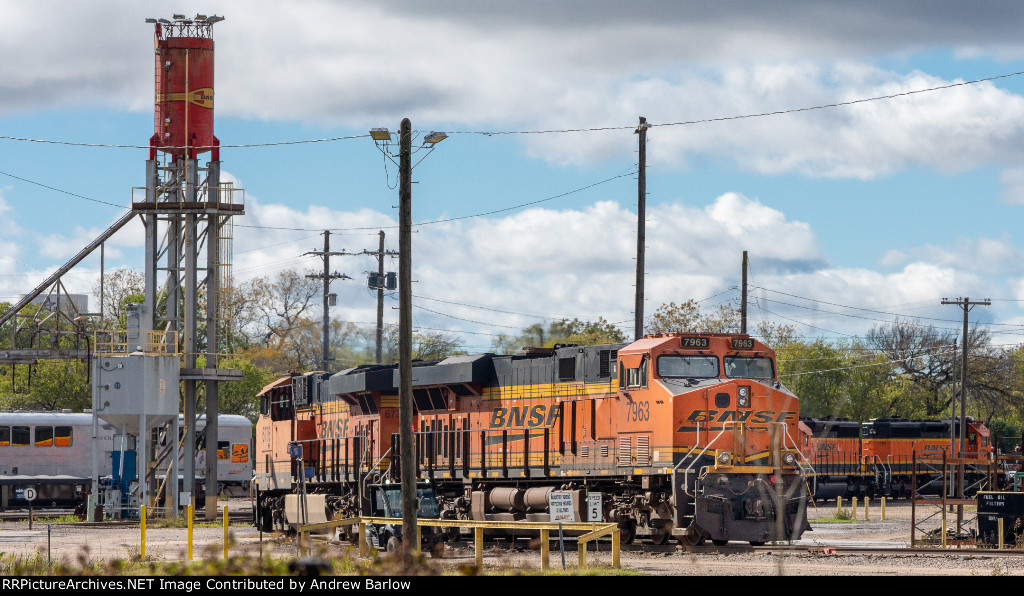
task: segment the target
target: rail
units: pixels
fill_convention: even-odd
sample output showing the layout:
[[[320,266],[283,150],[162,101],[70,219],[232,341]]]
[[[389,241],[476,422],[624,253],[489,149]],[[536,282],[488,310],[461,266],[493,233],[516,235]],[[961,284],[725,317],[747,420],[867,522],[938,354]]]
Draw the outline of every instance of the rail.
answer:
[[[587,567],[586,552],[588,543],[605,536],[610,536],[612,541],[612,567],[620,568],[620,533],[617,523],[574,522],[519,522],[429,519],[417,519],[417,534],[414,548],[418,553],[421,540],[420,527],[455,527],[472,529],[474,533],[475,562],[478,567],[483,566],[483,535],[485,529],[509,529],[535,531],[540,533],[542,571],[549,569],[549,544],[551,531],[590,531],[577,537],[578,560],[580,568]],[[359,554],[362,558],[369,554],[369,546],[366,540],[366,524],[396,524],[399,518],[365,517],[355,517],[314,524],[300,525],[297,529],[300,547],[309,544],[309,536],[310,532],[329,531],[341,526],[358,525],[358,542]]]

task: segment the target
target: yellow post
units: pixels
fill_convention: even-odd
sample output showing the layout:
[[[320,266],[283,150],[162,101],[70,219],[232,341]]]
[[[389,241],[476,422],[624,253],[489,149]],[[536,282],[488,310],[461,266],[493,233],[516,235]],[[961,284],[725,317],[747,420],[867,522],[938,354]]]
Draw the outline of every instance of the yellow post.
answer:
[[[947,523],[944,518],[941,525],[941,544],[944,549],[947,545]]]
[[[869,521],[869,501],[870,501],[869,497],[865,497],[864,502],[864,509],[865,521]]]
[[[193,560],[193,531],[194,505],[190,503],[187,508],[187,557],[189,561]]]
[[[885,513],[886,503],[886,497],[883,496],[881,499],[881,521],[885,521],[886,517]]]
[[[582,540],[578,541],[578,565],[580,569],[585,568],[587,564],[586,559],[586,554],[587,542]]]
[[[852,499],[852,519],[856,520],[858,513],[858,497],[854,496]]]
[[[1003,523],[1004,523],[1003,518],[997,518],[998,538],[998,548],[1003,550],[1004,546],[1004,533],[1003,535],[1004,530]]]
[[[842,497],[837,495],[836,500],[836,512],[838,518],[838,514],[842,511]]]
[[[140,557],[142,561],[146,559],[146,505],[140,505],[140,518],[141,538]]]
[[[549,568],[549,529],[543,529],[540,531],[541,549],[541,565],[542,571],[547,571]]]
[[[413,546],[413,554],[419,554],[421,549],[422,540],[422,536],[421,534],[422,528],[421,524],[417,523],[416,526],[416,540]]]
[[[358,538],[359,556],[364,557],[368,555],[369,546],[366,540],[366,526],[365,522],[360,521],[358,525],[358,531],[359,535]]]
[[[483,565],[483,527],[476,527],[474,530],[475,554],[475,560],[477,567],[482,569]]]
[[[620,568],[620,531],[617,527],[612,533],[612,545],[613,559],[612,564],[614,568]]]
[[[224,559],[228,559],[229,553],[228,524],[229,522],[229,516],[228,507],[226,504],[223,508],[223,553]]]

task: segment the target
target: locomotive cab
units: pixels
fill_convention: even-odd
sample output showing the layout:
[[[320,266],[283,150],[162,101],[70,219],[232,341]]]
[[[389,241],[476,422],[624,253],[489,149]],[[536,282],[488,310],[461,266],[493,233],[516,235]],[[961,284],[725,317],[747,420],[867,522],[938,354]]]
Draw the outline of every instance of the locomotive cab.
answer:
[[[797,539],[808,527],[806,520],[807,485],[804,477],[809,467],[799,445],[798,399],[777,381],[773,351],[748,336],[723,334],[652,334],[620,351],[619,408],[619,445],[635,440],[652,446],[654,466],[662,462],[670,468],[672,516],[663,522],[675,536],[695,545],[710,537],[716,544],[738,539],[756,544],[772,541]]]

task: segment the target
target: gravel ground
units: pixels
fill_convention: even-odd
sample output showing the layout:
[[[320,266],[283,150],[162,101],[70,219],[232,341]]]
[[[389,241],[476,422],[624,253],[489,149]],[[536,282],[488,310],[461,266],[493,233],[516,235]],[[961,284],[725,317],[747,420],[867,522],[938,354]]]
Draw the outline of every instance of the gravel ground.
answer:
[[[843,548],[867,547],[909,547],[912,509],[905,503],[889,504],[884,522],[877,503],[872,504],[869,521],[864,521],[863,505],[858,511],[859,521],[851,523],[825,523],[812,520],[832,514],[834,503],[811,511],[812,531],[804,534],[798,545],[838,548],[834,555],[787,551],[749,551],[732,554],[714,553],[688,553],[680,547],[673,552],[621,552],[621,566],[646,575],[818,575],[827,576],[876,575],[1024,575],[1024,556],[994,557],[979,549],[953,549],[941,555],[928,555],[906,548],[906,554],[844,554]],[[0,526],[0,554],[28,557],[37,554],[57,560],[94,562],[137,557],[139,553],[140,531],[138,526],[104,527],[52,524],[49,529],[49,547],[47,525],[37,523],[30,532],[26,522],[2,522]],[[232,526],[229,530],[232,542],[230,554],[267,554],[289,557],[297,554],[295,543],[280,536],[265,535],[261,546],[259,533],[250,527]],[[186,559],[187,534],[185,529],[149,527],[147,531],[146,553],[149,560],[173,561]],[[511,568],[540,567],[540,552],[526,549],[526,541],[520,541],[514,549],[497,546],[486,550],[485,565]],[[223,548],[223,531],[221,527],[194,528],[194,558],[221,557]],[[446,549],[445,562],[460,564],[473,563],[472,543],[465,541]],[[931,526],[938,527],[942,512],[934,508],[923,510],[917,509],[918,526],[929,513]],[[606,551],[588,554],[589,564],[610,565],[612,555]],[[348,544],[326,546],[328,556],[338,556],[348,549]],[[567,568],[576,566],[577,558],[573,543],[566,555]],[[553,569],[561,569],[561,556],[552,548],[550,563]],[[973,512],[967,511],[964,519],[973,520]]]

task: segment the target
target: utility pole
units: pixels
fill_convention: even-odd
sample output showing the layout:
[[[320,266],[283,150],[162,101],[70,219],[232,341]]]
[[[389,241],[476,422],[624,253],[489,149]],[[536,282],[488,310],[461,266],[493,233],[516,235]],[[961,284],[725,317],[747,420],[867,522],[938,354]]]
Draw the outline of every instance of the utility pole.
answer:
[[[960,389],[960,408],[959,451],[956,457],[961,459],[965,457],[966,416],[966,409],[968,350],[968,314],[973,306],[982,305],[987,306],[991,304],[989,299],[972,302],[968,296],[962,299],[952,300],[943,299],[941,304],[946,305],[954,304],[963,308],[963,324],[961,378]],[[965,486],[964,468],[962,463],[957,463],[958,475],[957,484],[958,488],[957,495],[961,500],[965,498],[964,490]],[[963,519],[963,504],[958,504],[957,509],[957,529],[959,534]],[[951,420],[951,426],[955,422]]]
[[[417,535],[417,512],[416,469],[413,439],[413,415],[411,349],[411,141],[411,121],[407,117],[401,121],[399,145],[400,149],[399,220],[399,417],[403,534],[404,538],[403,561],[406,569],[411,569],[413,562],[412,552],[420,546],[412,544]]]
[[[747,287],[748,255],[747,251],[742,251],[742,277],[741,300],[741,334],[747,334]]]
[[[646,193],[646,133],[649,126],[646,122],[646,118],[641,116],[635,134],[639,135],[638,195],[638,220],[637,239],[635,313],[635,327],[634,340],[643,339],[645,254],[645,215]]]
[[[329,312],[330,282],[335,279],[352,279],[345,274],[330,273],[330,256],[340,256],[352,253],[330,251],[330,230],[324,230],[324,246],[323,251],[309,251],[302,256],[315,255],[323,258],[323,272],[316,274],[306,274],[307,278],[323,280],[323,306],[322,371],[329,371],[329,331],[330,317]]]
[[[377,252],[364,250],[363,254],[374,256],[378,259],[377,294],[376,346],[376,364],[382,364],[383,309],[383,299],[385,286],[384,267],[384,256],[397,256],[399,253],[392,251],[385,251],[384,242],[385,234],[382,229],[379,233],[379,248]]]
[[[965,413],[966,399],[968,352],[968,314],[973,306],[982,305],[986,306],[991,305],[990,299],[972,302],[969,298],[952,300],[942,299],[942,305],[956,305],[963,308],[963,329],[961,359],[960,405],[959,456],[964,458],[966,417]]]

